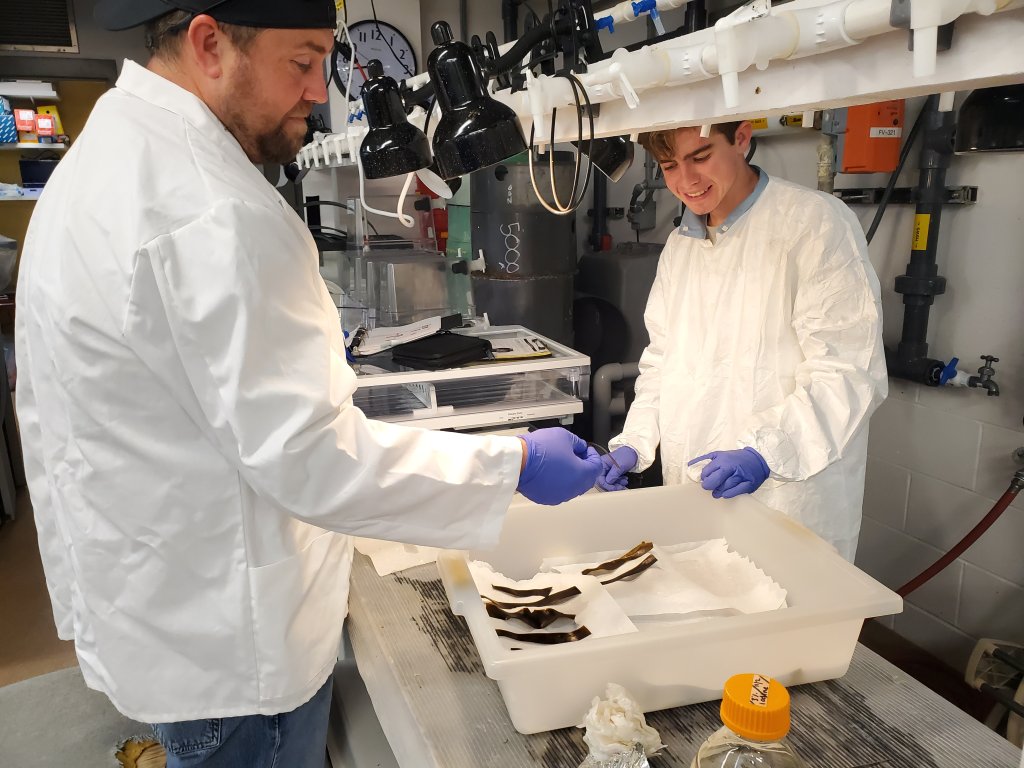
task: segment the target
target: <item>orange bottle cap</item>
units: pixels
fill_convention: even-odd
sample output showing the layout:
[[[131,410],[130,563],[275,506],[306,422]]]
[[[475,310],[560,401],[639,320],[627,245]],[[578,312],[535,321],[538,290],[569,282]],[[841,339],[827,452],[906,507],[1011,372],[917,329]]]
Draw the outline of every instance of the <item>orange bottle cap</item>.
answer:
[[[786,688],[776,680],[757,674],[740,674],[732,677],[725,683],[720,713],[723,723],[741,737],[755,741],[777,741],[788,733],[790,726],[790,697]]]

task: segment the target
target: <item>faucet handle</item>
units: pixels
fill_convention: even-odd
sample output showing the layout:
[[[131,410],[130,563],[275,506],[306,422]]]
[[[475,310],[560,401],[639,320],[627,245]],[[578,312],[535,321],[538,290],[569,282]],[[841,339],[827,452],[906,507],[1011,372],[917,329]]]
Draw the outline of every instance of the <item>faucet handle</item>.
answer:
[[[988,366],[995,362],[999,362],[999,358],[995,357],[991,355],[983,355],[979,358],[986,362]]]

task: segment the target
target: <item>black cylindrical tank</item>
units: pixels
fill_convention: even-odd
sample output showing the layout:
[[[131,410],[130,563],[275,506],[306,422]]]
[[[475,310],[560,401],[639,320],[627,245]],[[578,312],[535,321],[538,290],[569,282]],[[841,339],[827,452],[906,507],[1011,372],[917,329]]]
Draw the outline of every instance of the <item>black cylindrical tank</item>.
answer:
[[[471,175],[471,232],[474,257],[482,252],[486,267],[485,273],[473,273],[474,297],[478,313],[487,312],[493,325],[519,324],[562,343],[571,344],[573,337],[572,305],[577,256],[574,215],[561,216],[548,212],[537,199],[531,184],[527,160],[524,154]],[[575,172],[572,153],[556,153],[555,172],[556,187],[563,201],[567,203]],[[540,193],[551,199],[550,174],[545,154],[534,167]]]

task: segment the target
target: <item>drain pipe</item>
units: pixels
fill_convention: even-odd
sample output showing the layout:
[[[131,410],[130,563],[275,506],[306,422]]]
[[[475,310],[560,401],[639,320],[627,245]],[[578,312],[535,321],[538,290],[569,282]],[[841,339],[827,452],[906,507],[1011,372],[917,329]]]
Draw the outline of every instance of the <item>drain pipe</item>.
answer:
[[[514,42],[518,37],[518,18],[517,7],[519,0],[502,0],[502,10],[503,32],[506,43]]]
[[[940,386],[945,363],[928,357],[927,332],[930,308],[936,296],[945,293],[946,279],[938,274],[936,259],[942,210],[944,205],[946,172],[953,155],[955,116],[950,104],[933,97],[927,101],[922,145],[912,250],[906,273],[896,278],[895,291],[903,294],[904,318],[901,339],[896,350],[886,349],[886,363],[890,375],[931,386]]]
[[[599,368],[592,378],[593,428],[593,442],[603,447],[607,447],[610,436],[612,415],[621,415],[625,413],[625,398],[621,395],[613,400],[612,392],[613,384],[626,379],[636,379],[639,375],[639,362],[632,363],[610,363]]]
[[[603,173],[593,175],[593,211],[590,241],[591,248],[594,252],[612,249],[608,229],[608,179]]]

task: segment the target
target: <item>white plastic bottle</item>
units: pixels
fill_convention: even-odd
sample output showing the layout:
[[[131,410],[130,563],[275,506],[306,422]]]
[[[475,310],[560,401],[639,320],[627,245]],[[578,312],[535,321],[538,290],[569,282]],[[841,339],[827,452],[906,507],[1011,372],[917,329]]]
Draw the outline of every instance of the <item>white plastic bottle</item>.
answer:
[[[790,698],[787,689],[775,680],[756,674],[734,675],[726,682],[720,711],[724,726],[703,743],[691,764],[691,768],[806,768],[806,764],[795,754],[785,739],[790,727]]]

